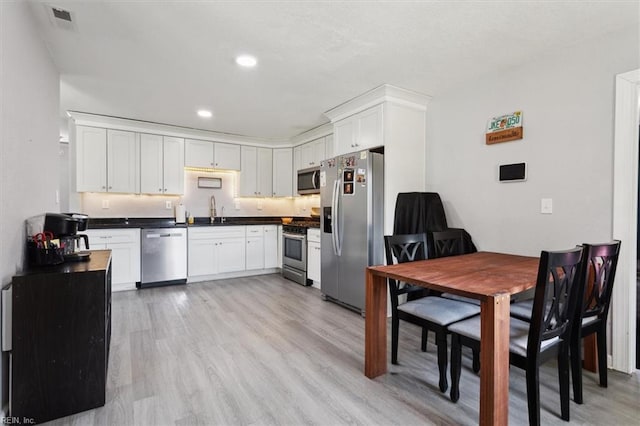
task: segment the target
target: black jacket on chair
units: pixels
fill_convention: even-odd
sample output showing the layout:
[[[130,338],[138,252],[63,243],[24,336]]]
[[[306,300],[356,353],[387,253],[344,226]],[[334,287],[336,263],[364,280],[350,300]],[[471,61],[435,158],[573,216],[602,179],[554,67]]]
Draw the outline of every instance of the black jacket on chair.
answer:
[[[409,193],[399,193],[396,200],[394,220],[394,235],[405,234],[426,233],[428,241],[428,249],[427,258],[434,258],[432,232],[448,230],[447,222],[442,201],[438,193],[430,192],[411,192]],[[464,229],[464,253],[472,253],[477,251],[471,237]]]

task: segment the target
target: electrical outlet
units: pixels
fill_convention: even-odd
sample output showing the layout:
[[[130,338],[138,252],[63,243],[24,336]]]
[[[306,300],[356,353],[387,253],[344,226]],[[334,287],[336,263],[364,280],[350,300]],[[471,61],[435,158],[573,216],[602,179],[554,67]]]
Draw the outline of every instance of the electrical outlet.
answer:
[[[56,204],[60,204],[60,192],[61,191],[57,190],[55,192],[55,202]]]
[[[109,200],[102,200],[102,209],[109,209],[110,207]]]
[[[240,200],[235,200],[234,202],[234,206],[235,210],[240,210]]]
[[[541,199],[541,211],[540,209],[541,214],[552,214],[553,207],[552,204],[552,199],[550,198],[545,198]]]
[[[263,205],[262,201],[258,201],[257,206],[257,210],[261,210],[263,209]]]
[[[165,209],[169,209],[168,210],[172,209],[172,202],[170,201],[165,201]]]

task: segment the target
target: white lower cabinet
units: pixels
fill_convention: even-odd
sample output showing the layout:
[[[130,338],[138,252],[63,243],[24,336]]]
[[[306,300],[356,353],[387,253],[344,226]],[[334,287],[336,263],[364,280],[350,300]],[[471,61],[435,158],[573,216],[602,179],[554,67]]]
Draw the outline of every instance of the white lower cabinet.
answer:
[[[245,226],[227,226],[223,227],[208,227],[188,228],[188,277],[212,275],[220,273],[236,272],[245,270]]]
[[[307,279],[313,280],[315,288],[319,286],[321,281],[321,254],[320,233],[320,229],[312,229],[307,230]]]
[[[263,226],[257,225],[255,226],[247,226],[247,239],[246,266],[246,270],[270,269],[278,267],[278,225],[265,225]]]
[[[265,250],[264,247],[264,237],[247,237],[246,262],[246,269],[251,270],[264,269],[264,254]]]
[[[230,238],[220,239],[217,247],[218,269],[218,273],[225,273],[242,271],[246,270],[245,261],[246,252],[245,247],[245,237],[241,238]]]
[[[140,268],[141,264],[140,259],[140,228],[133,228],[131,229],[90,229],[84,232],[88,236],[89,240],[90,249],[110,249],[112,252],[112,290],[117,291],[122,290],[135,289],[135,283],[140,281]]]
[[[267,269],[280,267],[279,262],[279,250],[278,225],[264,225],[264,268]]]

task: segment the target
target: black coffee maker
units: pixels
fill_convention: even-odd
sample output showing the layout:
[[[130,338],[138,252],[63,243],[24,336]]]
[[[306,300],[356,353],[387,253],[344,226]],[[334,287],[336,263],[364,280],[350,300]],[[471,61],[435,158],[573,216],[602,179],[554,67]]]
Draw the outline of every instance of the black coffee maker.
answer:
[[[57,240],[60,251],[65,261],[81,261],[88,260],[90,255],[89,248],[88,236],[84,234],[78,234],[78,231],[82,231],[86,230],[88,222],[88,216],[83,214],[71,213],[45,213],[47,214],[37,216],[27,219],[27,234],[29,238],[33,238],[38,235],[43,234],[47,239],[49,235],[53,240]],[[81,250],[81,240],[84,244],[84,250]]]
[[[54,235],[58,235],[63,249],[63,254],[65,261],[81,261],[88,260],[90,255],[88,236],[85,234],[78,234],[77,231],[86,231],[88,223],[88,216],[83,214],[73,213],[63,213],[63,215],[68,217],[61,230],[63,232],[57,234],[53,231]],[[84,250],[81,250],[81,240],[84,244]],[[55,221],[52,221],[51,226],[55,227]],[[47,222],[45,219],[45,229],[47,229]],[[73,224],[75,221],[75,230]]]

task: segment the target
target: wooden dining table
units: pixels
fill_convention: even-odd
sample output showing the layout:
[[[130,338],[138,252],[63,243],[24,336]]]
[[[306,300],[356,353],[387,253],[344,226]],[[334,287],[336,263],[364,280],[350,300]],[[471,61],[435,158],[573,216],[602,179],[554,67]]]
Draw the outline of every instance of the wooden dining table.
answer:
[[[508,421],[509,369],[509,310],[511,296],[535,287],[539,258],[492,252],[479,252],[470,254],[390,265],[372,266],[366,269],[365,336],[365,375],[372,379],[387,372],[387,277],[438,291],[460,295],[479,300],[481,308],[480,398],[479,424],[484,425],[506,425]]]

